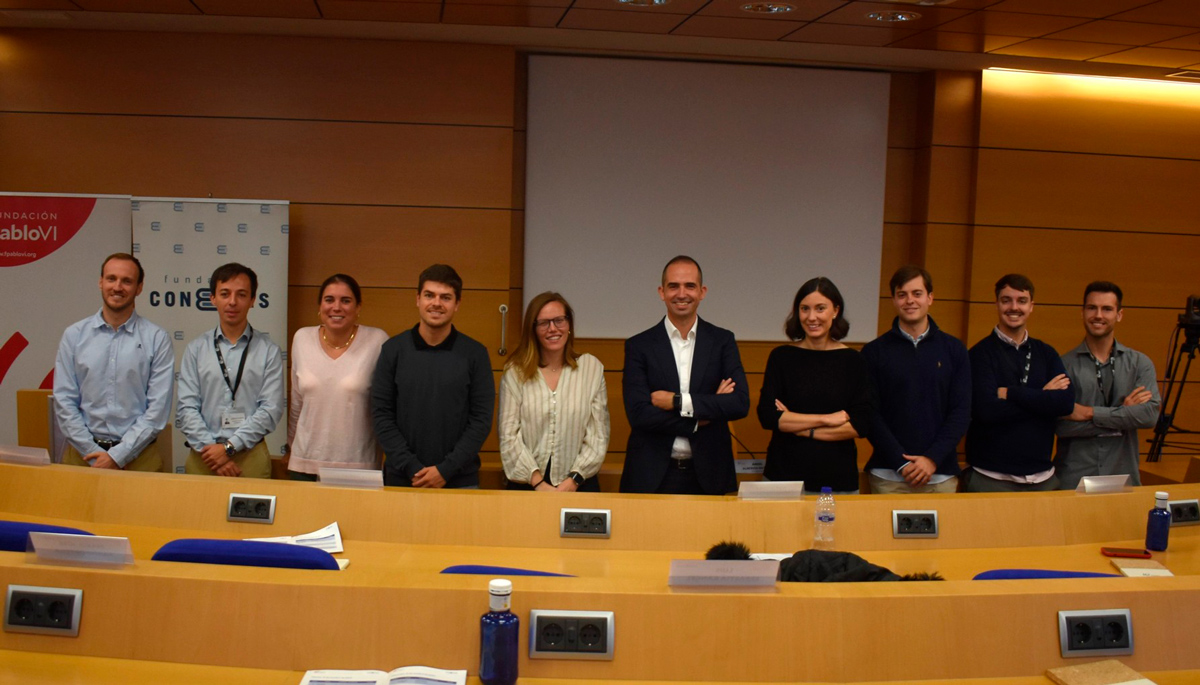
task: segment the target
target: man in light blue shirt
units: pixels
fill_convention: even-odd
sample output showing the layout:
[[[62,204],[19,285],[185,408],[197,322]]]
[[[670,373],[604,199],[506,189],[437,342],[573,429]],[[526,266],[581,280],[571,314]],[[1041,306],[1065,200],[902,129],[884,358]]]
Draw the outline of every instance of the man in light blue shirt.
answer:
[[[181,360],[176,426],[184,435],[191,450],[184,471],[190,474],[269,478],[271,474],[270,457],[263,438],[275,429],[284,412],[284,373],[280,348],[264,332],[255,330],[248,324],[248,315],[257,295],[257,275],[242,264],[230,263],[217,268],[210,279],[211,300],[219,315],[219,325],[189,343]]]
[[[68,443],[63,455],[63,464],[144,471],[160,471],[163,462],[156,440],[169,419],[174,373],[174,357],[169,336],[162,328],[135,314],[135,298],[142,292],[144,273],[139,261],[128,253],[115,253],[103,261],[99,284],[103,303],[98,313],[65,329],[56,358],[53,395],[56,420]]]

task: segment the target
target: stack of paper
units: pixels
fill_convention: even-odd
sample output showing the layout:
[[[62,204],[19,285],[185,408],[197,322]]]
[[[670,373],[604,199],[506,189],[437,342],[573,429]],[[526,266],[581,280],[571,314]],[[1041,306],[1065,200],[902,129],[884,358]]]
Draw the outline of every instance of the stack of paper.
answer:
[[[338,523],[335,522],[325,527],[311,533],[295,536],[267,537],[263,538],[247,538],[248,541],[272,542],[299,545],[323,550],[332,554],[340,553],[344,551],[342,539]]]
[[[1122,574],[1128,577],[1173,576],[1173,573],[1157,561],[1149,559],[1114,558],[1110,561]]]

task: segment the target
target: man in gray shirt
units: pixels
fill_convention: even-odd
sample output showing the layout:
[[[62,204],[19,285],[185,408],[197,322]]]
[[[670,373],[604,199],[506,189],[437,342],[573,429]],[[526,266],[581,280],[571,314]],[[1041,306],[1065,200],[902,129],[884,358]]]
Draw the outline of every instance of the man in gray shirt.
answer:
[[[1063,489],[1074,489],[1081,478],[1087,476],[1129,474],[1131,485],[1140,485],[1138,428],[1150,428],[1155,425],[1159,411],[1160,399],[1154,365],[1146,355],[1120,344],[1115,338],[1115,326],[1123,317],[1121,289],[1112,282],[1096,281],[1085,287],[1083,317],[1086,338],[1078,347],[1061,356],[1075,394],[1075,408],[1071,414],[1060,419],[1057,426],[1058,446],[1055,464]]]

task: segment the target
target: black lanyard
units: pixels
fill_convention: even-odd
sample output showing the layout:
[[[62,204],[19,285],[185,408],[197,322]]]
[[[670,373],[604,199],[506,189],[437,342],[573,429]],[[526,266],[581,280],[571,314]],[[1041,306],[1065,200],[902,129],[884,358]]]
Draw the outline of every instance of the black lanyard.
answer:
[[[1031,366],[1032,352],[1032,347],[1027,340],[1026,342],[1027,348],[1023,372],[1020,382],[1021,386],[1026,386],[1029,378]]]
[[[232,398],[236,400],[236,393],[240,385],[249,351],[250,343],[253,337],[253,329],[248,326],[248,333],[246,349],[243,352],[239,365],[236,381],[231,383],[224,358],[218,344],[220,334],[219,330],[214,336],[214,347],[220,368],[227,386],[231,390]],[[233,342],[234,346],[236,346],[236,341]]]
[[[1103,376],[1101,371],[1104,365],[1113,364],[1115,352],[1115,341],[1110,354],[1107,364],[1102,364],[1092,355],[1088,353],[1095,365],[1098,389],[1105,400],[1105,406],[1112,406],[1113,399],[1112,399],[1115,383],[1115,365],[1114,370],[1113,384],[1105,392]]]

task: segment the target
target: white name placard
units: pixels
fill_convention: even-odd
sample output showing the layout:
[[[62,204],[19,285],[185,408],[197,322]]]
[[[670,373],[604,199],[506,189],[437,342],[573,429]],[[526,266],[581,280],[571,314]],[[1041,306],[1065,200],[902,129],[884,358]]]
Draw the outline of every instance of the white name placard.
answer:
[[[0,462],[24,465],[45,465],[50,463],[49,452],[44,448],[25,447],[13,445],[0,445]]]
[[[700,587],[769,587],[775,584],[778,573],[779,562],[775,560],[671,560],[669,582],[669,586]]]
[[[1092,494],[1105,493],[1122,492],[1128,483],[1129,477],[1128,473],[1119,475],[1095,476],[1086,476],[1081,479],[1076,489],[1076,493]]]
[[[30,532],[29,537],[37,559],[44,562],[93,565],[127,565],[135,562],[128,537],[115,537],[39,532]]]
[[[368,489],[380,489],[384,486],[382,470],[355,469],[322,467],[317,471],[320,484],[328,486],[361,488]]]
[[[803,498],[804,490],[804,481],[746,481],[739,484],[738,497],[742,499],[753,500],[799,500]]]

